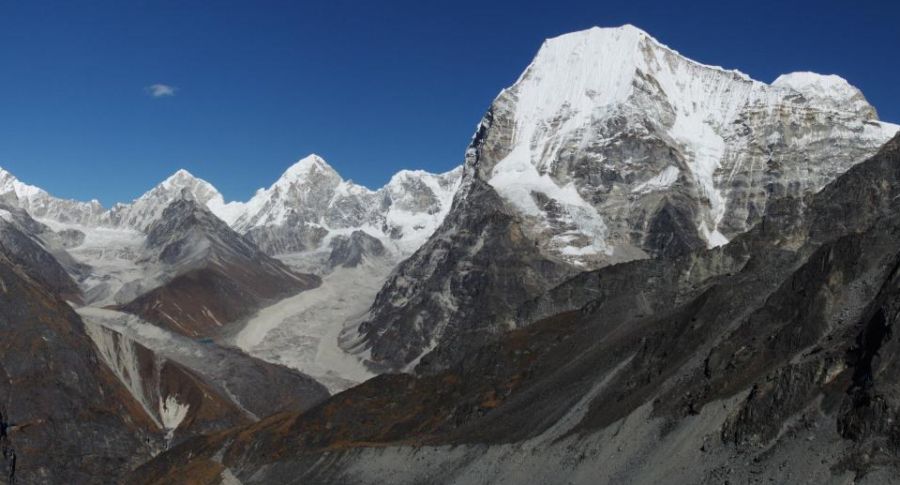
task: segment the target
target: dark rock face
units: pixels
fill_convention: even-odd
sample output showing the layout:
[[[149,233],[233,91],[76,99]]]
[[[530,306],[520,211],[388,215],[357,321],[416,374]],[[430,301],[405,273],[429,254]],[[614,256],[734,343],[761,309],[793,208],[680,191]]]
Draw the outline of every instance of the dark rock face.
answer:
[[[0,348],[0,463],[3,481],[21,483],[111,483],[150,455],[152,444],[148,442],[156,431],[154,424],[121,386],[111,372],[97,359],[92,342],[85,333],[81,321],[64,302],[23,274],[6,257],[0,256],[0,325],[3,336]]]
[[[124,311],[141,316],[155,323],[187,336],[213,336],[219,333],[223,326],[249,316],[266,303],[317,286],[321,280],[312,275],[294,273],[279,261],[266,255],[247,239],[235,232],[205,208],[190,200],[183,199],[173,202],[163,213],[162,218],[151,226],[145,245],[149,253],[148,264],[160,264],[165,270],[168,280],[165,284],[141,295],[120,308]]]
[[[676,464],[661,462],[669,480],[693,482],[793,481],[803,477],[896,477],[899,470],[900,351],[894,331],[900,317],[900,217],[894,200],[900,195],[900,141],[897,137],[873,159],[853,169],[815,196],[776,203],[761,224],[725,247],[668,260],[646,260],[606,268],[572,278],[521,310],[519,318],[566,310],[485,344],[456,364],[422,377],[384,376],[342,393],[306,414],[274,417],[245,430],[195,440],[143,466],[138,476],[159,478],[176,475],[197,464],[212,466],[212,452],[226,446],[221,464],[246,481],[284,483],[300,479],[323,483],[374,483],[402,475],[401,483],[451,483],[480,471],[478,456],[498,449],[517,467],[536,461],[535,479],[585,482],[585,477],[618,464],[601,457],[638,450],[615,475],[623,482],[639,482],[652,475],[643,467],[625,466],[635,459],[657,459],[683,448],[696,449]],[[467,445],[473,456],[443,448],[414,455],[386,450],[385,445],[418,447],[444,444]],[[493,462],[493,474],[479,477],[509,482],[514,469]],[[350,471],[385,455],[395,457],[362,475]],[[521,443],[552,431],[544,447],[529,448]],[[653,428],[649,434],[626,434],[640,421]],[[797,450],[812,457],[809,461],[795,459]]]
[[[433,360],[422,360],[423,364],[440,367],[461,358],[474,343],[507,328],[516,308],[570,274],[568,268],[556,261],[544,257],[523,234],[517,217],[509,212],[494,190],[484,183],[476,181],[462,189],[454,204],[470,206],[472,210],[455,208],[427,244],[398,267],[378,295],[367,320],[358,328],[371,350],[371,364],[376,368],[399,369],[417,360],[434,342],[441,341],[452,353]]]
[[[705,244],[692,222],[693,216],[685,213],[685,209],[667,202],[654,214],[649,224],[642,246],[652,257],[661,258],[674,258],[704,248]]]
[[[375,258],[381,257],[385,255],[385,249],[383,244],[377,239],[362,231],[353,231],[350,236],[337,236],[333,238],[330,244],[331,250],[328,260],[328,265],[331,269],[340,266],[349,268],[359,266],[366,257]]]

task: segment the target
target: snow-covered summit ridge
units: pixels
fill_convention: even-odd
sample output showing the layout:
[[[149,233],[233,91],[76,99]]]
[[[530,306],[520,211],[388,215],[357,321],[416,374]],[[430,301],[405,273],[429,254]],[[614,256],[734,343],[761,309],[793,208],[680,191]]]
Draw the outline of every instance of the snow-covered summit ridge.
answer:
[[[889,139],[900,127],[881,122],[860,91],[838,76],[809,73],[786,74],[770,84],[755,80],[741,72],[692,61],[636,27],[627,25],[614,28],[593,28],[548,39],[514,85],[502,91],[494,103],[490,122],[505,126],[494,148],[496,157],[478,157],[473,173],[489,182],[503,197],[528,216],[537,219],[536,232],[546,235],[557,231],[543,222],[545,207],[553,207],[554,225],[567,229],[548,243],[552,252],[585,256],[611,252],[620,244],[606,241],[608,235],[618,229],[608,227],[608,210],[602,200],[612,200],[612,174],[645,186],[661,186],[650,181],[667,167],[653,167],[645,153],[615,153],[616,139],[657,138],[684,154],[684,167],[675,166],[662,178],[670,185],[682,180],[697,187],[697,197],[704,202],[697,225],[709,246],[724,244],[735,232],[725,217],[730,202],[726,187],[743,166],[742,157],[761,142],[756,137],[785,146],[771,145],[781,153],[800,152],[814,147],[817,151],[828,130],[821,127],[832,124],[857,146],[877,146]],[[810,130],[808,136],[784,132],[787,118]],[[587,149],[594,153],[592,162],[571,158]],[[570,247],[571,240],[592,241],[591,247]],[[822,172],[833,172],[829,162],[823,162]],[[646,193],[630,185],[628,193]],[[605,181],[598,179],[600,171],[608,172]]]
[[[855,109],[861,109],[870,108],[861,91],[849,83],[846,79],[834,74],[826,75],[809,72],[795,72],[781,75],[770,86],[792,90],[822,102],[830,101],[847,104],[853,104]],[[873,109],[872,114],[874,119],[875,113]]]
[[[849,101],[853,102],[849,107],[856,110],[872,110],[867,115],[874,120],[875,114],[859,90],[839,76],[800,72],[781,75],[771,85],[753,79],[740,71],[700,63],[687,58],[632,24],[614,28],[595,27],[546,40],[531,63],[512,87],[505,91],[514,91],[517,99],[516,111],[521,135],[527,135],[528,124],[550,122],[564,112],[567,126],[577,126],[601,111],[630,101],[642,77],[651,76],[676,111],[687,110],[698,102],[704,115],[713,115],[717,122],[733,117],[738,107],[756,101],[771,105],[781,102],[792,93],[799,93],[846,109]]]
[[[860,91],[843,78],[833,74],[820,74],[806,71],[783,74],[770,84],[752,78],[742,71],[698,62],[684,56],[678,51],[664,44],[643,30],[630,24],[619,27],[596,27],[547,39],[543,44],[532,62],[519,78],[516,85],[529,78],[541,79],[542,84],[566,88],[555,92],[557,100],[563,96],[568,102],[573,100],[573,94],[589,97],[591,107],[624,100],[631,91],[631,82],[638,69],[647,72],[657,71],[662,65],[653,66],[652,58],[660,53],[675,56],[677,60],[698,68],[719,72],[735,79],[757,85],[788,89],[825,98],[849,99],[861,95]]]
[[[442,221],[451,204],[461,173],[460,167],[444,174],[433,174],[423,171],[400,170],[384,187],[374,190],[344,179],[320,156],[313,154],[302,159],[287,169],[281,177],[268,188],[260,189],[247,203],[231,203],[220,209],[210,205],[214,213],[240,232],[249,233],[256,242],[273,253],[288,252],[326,246],[331,236],[350,233],[360,230],[405,254],[417,248]]]

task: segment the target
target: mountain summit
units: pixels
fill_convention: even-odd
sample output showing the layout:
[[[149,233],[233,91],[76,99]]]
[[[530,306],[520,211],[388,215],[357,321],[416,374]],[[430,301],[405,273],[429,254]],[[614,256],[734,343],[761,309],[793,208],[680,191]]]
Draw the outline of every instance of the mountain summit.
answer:
[[[765,210],[766,186],[786,177],[799,183],[790,193],[816,190],[898,132],[898,126],[878,122],[876,113],[858,90],[839,77],[800,72],[782,76],[771,85],[755,81],[740,72],[704,65],[686,58],[635,27],[628,25],[618,28],[594,28],[547,40],[517,82],[499,96],[492,107],[493,123],[503,122],[503,135],[512,140],[499,155],[479,158],[477,172],[522,213],[546,221],[548,214],[544,197],[563,210],[555,223],[536,223],[531,229],[549,252],[586,265],[631,259],[663,250],[640,236],[646,232],[625,200],[645,198],[679,184],[675,191],[699,201],[692,207],[678,209],[696,227],[696,234],[685,235],[679,243],[695,236],[710,246],[719,245],[753,225]],[[826,142],[839,145],[845,139],[862,139],[870,149],[836,160],[776,168],[782,160],[768,159],[787,150],[797,151]],[[673,153],[654,153],[647,148],[650,141]],[[769,166],[748,166],[748,154]],[[788,124],[793,121],[801,128],[795,133]],[[639,141],[642,147],[628,146]]]
[[[514,325],[514,308],[576,272],[637,259],[680,256],[699,249],[720,246],[760,222],[771,200],[813,193],[874,152],[897,131],[899,126],[881,122],[860,92],[838,77],[804,73],[782,76],[772,85],[754,80],[741,73],[691,61],[634,26],[615,28],[593,28],[547,40],[516,83],[499,94],[480,123],[466,155],[463,178],[450,213],[431,239],[393,273],[363,322],[353,348],[371,350],[373,365],[400,368],[418,363],[425,353],[445,345],[458,350],[440,354],[462,356],[470,342]]]

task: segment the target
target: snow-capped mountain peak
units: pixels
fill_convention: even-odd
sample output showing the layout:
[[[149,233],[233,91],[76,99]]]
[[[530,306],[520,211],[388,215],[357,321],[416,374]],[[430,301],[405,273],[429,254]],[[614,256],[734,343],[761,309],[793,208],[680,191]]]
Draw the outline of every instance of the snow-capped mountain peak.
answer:
[[[168,188],[173,187],[182,187],[193,183],[199,179],[185,169],[179,169],[158,185]]]
[[[94,220],[104,213],[104,209],[96,199],[86,202],[55,198],[41,188],[24,183],[17,179],[12,173],[0,168],[0,195],[7,199],[14,196],[16,205],[28,211],[31,216],[41,218],[48,218],[63,222],[83,223]]]
[[[0,194],[14,193],[20,199],[27,199],[36,197],[47,193],[38,187],[37,187],[26,184],[20,181],[11,173],[1,167],[0,168]]]
[[[225,207],[224,199],[217,189],[210,183],[196,177],[186,170],[181,169],[138,198],[131,205],[118,205],[110,211],[110,220],[117,225],[123,225],[144,231],[161,216],[166,207],[174,200],[188,198],[211,207]]]
[[[247,232],[262,247],[274,253],[324,247],[332,235],[361,230],[406,254],[417,248],[432,232],[449,207],[459,176],[459,170],[443,175],[436,175],[421,171],[402,171],[395,175],[386,186],[378,190],[373,190],[346,180],[320,156],[312,154],[294,164],[269,188],[258,191],[251,200],[237,209],[229,214],[216,213],[227,221],[230,216],[237,230]]]
[[[373,190],[345,179],[319,155],[311,154],[294,163],[269,187],[259,189],[248,202],[228,202],[212,184],[183,169],[177,171],[130,203],[118,203],[106,211],[96,200],[89,203],[58,199],[38,188],[21,183],[9,173],[0,169],[0,194],[18,199],[15,203],[39,218],[85,228],[102,227],[129,228],[144,232],[163,215],[164,210],[172,201],[186,199],[196,201],[241,234],[247,234],[264,249],[272,254],[327,248],[331,236],[360,230],[382,241],[402,255],[415,250],[441,221],[449,207],[459,179],[459,169],[439,176],[421,171],[400,171],[384,188]]]
[[[855,111],[864,112],[872,119],[878,119],[875,111],[868,103],[860,90],[852,85],[845,79],[836,75],[824,75],[811,72],[795,72],[781,75],[771,84],[772,87],[788,89],[797,92],[821,105],[830,105],[837,109],[845,109],[849,108]]]
[[[285,184],[302,180],[310,176],[310,174],[321,173],[337,175],[339,177],[338,173],[321,157],[316,154],[311,154],[301,159],[286,170],[275,185]]]
[[[814,193],[856,164],[874,154],[900,127],[878,121],[874,110],[856,90],[839,77],[793,73],[771,84],[753,80],[741,72],[694,62],[631,25],[615,28],[593,28],[547,40],[514,85],[501,91],[478,126],[466,154],[464,176],[449,213],[428,241],[394,271],[359,328],[366,343],[354,342],[355,348],[365,348],[378,365],[388,362],[395,370],[415,363],[434,347],[453,353],[481,327],[489,333],[508,329],[515,317],[497,308],[513,307],[548,289],[574,272],[637,259],[678,257],[697,250],[722,245],[760,222],[774,200]]]
[[[897,126],[878,122],[876,113],[858,90],[839,76],[797,73],[781,76],[771,85],[752,79],[738,71],[699,63],[685,57],[632,25],[614,28],[593,28],[546,40],[517,83],[501,92],[494,104],[493,121],[501,115],[510,128],[500,156],[482,157],[473,169],[525,215],[544,220],[548,199],[566,231],[547,243],[549,251],[586,263],[583,257],[607,259],[622,242],[613,241],[618,229],[609,227],[609,212],[599,202],[608,198],[613,185],[628,181],[600,180],[589,174],[604,170],[635,174],[651,167],[638,161],[649,154],[607,153],[588,165],[586,159],[576,160],[571,156],[592,145],[594,151],[622,144],[621,137],[641,137],[656,134],[667,144],[672,142],[684,156],[639,176],[639,191],[629,185],[627,193],[647,193],[648,186],[660,189],[658,181],[671,185],[683,180],[697,188],[696,198],[703,200],[697,221],[701,237],[710,247],[722,244],[750,223],[727,220],[729,199],[723,167],[731,167],[744,150],[735,143],[755,136],[781,140],[780,128],[762,121],[782,111],[801,122],[803,113],[822,113],[824,123],[836,123],[850,127],[849,135],[866,139],[870,146],[880,145],[897,131]],[[571,240],[592,241],[590,246],[570,247]],[[798,138],[794,149],[818,141]],[[535,232],[546,233],[547,225],[538,223]],[[758,132],[748,131],[749,123],[759,123]],[[806,183],[821,184],[809,177]]]
[[[188,190],[194,198],[202,203],[205,203],[215,198],[223,198],[214,186],[208,182],[193,175],[185,169],[180,169],[152,189],[141,196],[138,200],[155,198],[162,194],[171,195],[169,194],[180,195],[184,190]]]

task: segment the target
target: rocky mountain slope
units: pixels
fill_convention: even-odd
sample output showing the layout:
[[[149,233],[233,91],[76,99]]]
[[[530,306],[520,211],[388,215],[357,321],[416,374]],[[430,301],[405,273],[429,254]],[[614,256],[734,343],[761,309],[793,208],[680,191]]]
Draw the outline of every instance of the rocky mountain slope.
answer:
[[[330,396],[326,389],[310,377],[284,367],[269,364],[246,355],[234,349],[197,341],[159,328],[136,317],[115,311],[85,307],[77,310],[101,358],[149,415],[166,434],[166,444],[171,445],[196,434],[219,431],[236,425],[254,423],[262,417],[285,411],[302,412]]]
[[[638,261],[599,269],[561,284],[542,308],[556,305],[558,313],[484,344],[458,364],[425,376],[385,375],[338,395],[307,413],[277,415],[252,426],[189,441],[139,468],[132,477],[140,483],[164,483],[175,476],[215,484],[225,475],[248,483],[446,483],[645,483],[663,481],[691,483],[818,481],[822,482],[891,483],[900,471],[898,432],[900,351],[892,332],[900,302],[900,218],[895,201],[900,195],[900,140],[898,136],[867,162],[853,168],[817,194],[774,201],[759,224],[724,247],[697,250],[676,258]]]
[[[698,249],[722,245],[760,221],[771,200],[813,192],[873,153],[898,130],[897,126],[877,121],[876,113],[858,90],[839,77],[800,72],[782,76],[769,85],[739,73],[690,61],[633,26],[609,29],[596,28],[548,40],[514,86],[500,92],[482,121],[467,152],[461,187],[443,224],[419,250],[396,269],[379,294],[348,348],[367,352],[375,369],[408,369],[432,349],[443,346],[457,351],[447,363],[464,355],[470,343],[515,324],[516,307],[578,272],[635,259],[676,257]]]
[[[251,315],[263,305],[317,286],[321,282],[316,276],[296,273],[282,263],[261,252],[254,244],[232,230],[197,201],[190,198],[182,198],[171,203],[148,229],[140,263],[147,267],[146,277],[137,283],[138,288],[128,287],[122,291],[133,291],[138,297],[120,307],[124,311],[138,315],[163,327],[188,336],[216,336],[225,325]]]
[[[0,394],[3,398],[0,404],[0,483],[109,483],[152,455],[157,429],[152,421],[119,383],[111,371],[100,362],[80,320],[68,305],[19,268],[4,255],[0,255],[0,324],[4,332],[0,346]]]
[[[77,243],[84,235],[77,233],[56,233],[46,226],[36,221],[25,211],[12,204],[0,202],[0,246],[7,257],[27,274],[58,296],[70,301],[82,302],[81,290],[74,279],[88,271],[66,252],[66,246]]]

